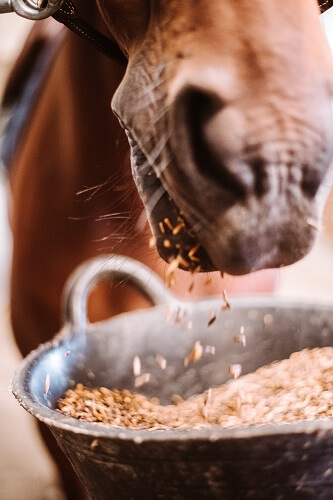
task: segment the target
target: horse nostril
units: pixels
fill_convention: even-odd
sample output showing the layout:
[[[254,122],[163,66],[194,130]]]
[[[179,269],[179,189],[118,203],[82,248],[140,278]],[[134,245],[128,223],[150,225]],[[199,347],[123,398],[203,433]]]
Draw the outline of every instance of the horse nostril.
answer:
[[[321,183],[321,177],[319,172],[317,169],[311,168],[307,165],[303,165],[303,177],[301,185],[303,192],[311,198],[315,197]]]
[[[267,166],[265,160],[259,157],[250,161],[250,166],[253,170],[255,179],[254,184],[254,191],[257,197],[260,198],[269,191],[269,181],[267,173]]]
[[[249,186],[253,184],[253,169],[239,160],[242,148],[241,144],[243,133],[243,127],[237,113],[229,109],[216,94],[192,87],[187,87],[178,97],[176,104],[178,119],[176,124],[184,127],[184,136],[190,150],[195,168],[203,175],[212,179],[217,183],[233,197],[238,199],[245,196]]]

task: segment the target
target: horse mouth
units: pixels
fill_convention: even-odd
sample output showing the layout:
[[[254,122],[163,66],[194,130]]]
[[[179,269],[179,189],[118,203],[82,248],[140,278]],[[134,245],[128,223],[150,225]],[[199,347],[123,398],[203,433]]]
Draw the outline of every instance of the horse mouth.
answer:
[[[195,182],[195,177],[184,176],[184,170],[180,168],[179,158],[173,153],[173,159],[167,180],[163,178],[165,189],[165,199],[161,198],[151,215],[152,226],[158,252],[163,259],[174,266],[193,273],[213,271],[225,272],[230,275],[239,276],[264,269],[284,267],[299,261],[311,250],[318,234],[319,222],[319,213],[316,209],[316,200],[311,196],[305,196],[300,186],[292,184],[276,198],[274,179],[269,176],[273,168],[267,168],[270,187],[265,195],[259,196],[250,193],[245,197],[232,203],[226,203],[223,185],[220,190],[218,183],[212,184],[210,189],[205,190],[199,177]]]
[[[228,217],[223,214],[220,218],[224,223],[206,224],[201,221],[195,221],[192,216],[186,216],[173,202],[168,194],[168,203],[173,205],[173,209],[163,213],[162,216],[149,218],[154,236],[154,243],[161,258],[167,262],[174,269],[178,268],[193,273],[218,271],[227,273],[234,276],[239,276],[263,269],[284,267],[292,264],[300,260],[311,250],[317,235],[318,229],[317,224],[312,225],[305,221],[298,223],[298,231],[290,231],[294,224],[293,217],[286,216],[286,220],[272,225],[268,220],[264,227],[257,227],[255,232],[251,227],[248,209],[240,206],[233,207],[240,221],[240,227],[228,223]],[[199,234],[194,233],[196,226],[200,228]]]
[[[216,271],[217,269],[213,264],[208,255],[205,249],[200,243],[187,221],[185,216],[180,211],[177,216],[177,209],[171,215],[160,220],[155,227],[154,234],[154,242],[161,258],[174,267],[193,273]]]
[[[169,264],[171,269],[181,269],[193,273],[219,271],[235,276],[245,275],[258,270],[287,266],[299,261],[311,250],[318,231],[317,224],[308,224],[308,220],[314,218],[314,199],[303,196],[298,186],[293,186],[294,190],[278,197],[284,200],[275,200],[273,191],[269,189],[265,197],[249,196],[245,199],[226,205],[225,198],[217,185],[212,185],[210,190],[203,190],[202,183],[189,176],[185,177],[177,155],[173,154],[169,169],[161,174],[149,161],[136,142],[130,139],[132,154],[132,166],[133,176],[145,207],[153,236],[153,242],[161,258]],[[208,193],[206,198],[203,191]]]

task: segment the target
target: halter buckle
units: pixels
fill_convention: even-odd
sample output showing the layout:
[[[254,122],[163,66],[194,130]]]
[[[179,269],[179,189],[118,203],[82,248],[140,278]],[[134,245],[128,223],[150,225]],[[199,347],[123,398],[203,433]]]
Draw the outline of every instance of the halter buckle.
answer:
[[[60,9],[65,0],[41,0],[36,3],[35,1],[31,0],[0,0],[0,13],[7,13],[14,12],[20,16],[27,19],[34,20],[40,20],[48,17],[52,15]]]

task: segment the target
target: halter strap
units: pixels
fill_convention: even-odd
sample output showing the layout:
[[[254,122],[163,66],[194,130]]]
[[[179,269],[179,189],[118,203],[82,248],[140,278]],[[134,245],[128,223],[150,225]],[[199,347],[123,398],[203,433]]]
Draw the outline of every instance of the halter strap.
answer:
[[[59,10],[52,14],[52,17],[59,22],[63,24],[93,47],[97,49],[105,55],[110,58],[117,61],[122,64],[126,65],[128,61],[126,57],[117,44],[117,43],[108,38],[88,24],[81,18],[75,6],[71,0],[65,0]],[[330,9],[333,5],[333,0],[318,0],[320,10],[321,14]]]
[[[93,47],[97,49],[110,58],[126,65],[127,63],[127,58],[116,43],[99,32],[89,25],[80,17],[76,8],[71,0],[65,0],[60,9],[53,14],[52,17],[59,22],[63,24]]]
[[[93,28],[80,17],[72,1],[70,0],[38,0],[35,4],[35,0],[0,0],[0,14],[13,11],[24,18],[38,20],[52,15],[54,19],[63,24],[87,42],[87,43],[96,48],[108,57],[117,61],[122,64],[127,65],[127,59],[125,55],[118,46],[118,44]],[[333,6],[333,0],[318,0],[319,9],[322,14]]]
[[[321,13],[325,12],[333,6],[333,0],[318,0],[319,6]]]

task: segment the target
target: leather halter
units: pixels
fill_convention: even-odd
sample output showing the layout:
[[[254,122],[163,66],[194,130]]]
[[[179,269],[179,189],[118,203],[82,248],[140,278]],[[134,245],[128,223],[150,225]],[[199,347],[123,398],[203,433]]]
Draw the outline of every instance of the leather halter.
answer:
[[[122,64],[127,65],[127,59],[125,55],[121,50],[117,43],[103,35],[88,24],[80,17],[74,5],[71,0],[39,0],[36,4],[34,0],[0,0],[0,14],[13,11],[23,17],[30,19],[41,19],[51,16],[55,19],[63,24],[91,45],[110,58],[117,61]],[[318,0],[319,9],[322,14],[333,6],[333,0]]]
[[[21,17],[32,20],[41,20],[51,16],[58,21],[63,24],[92,46],[96,48],[101,52],[110,58],[117,61],[122,64],[127,65],[127,59],[125,55],[121,50],[117,43],[96,30],[81,18],[75,6],[71,0],[0,0],[0,14],[14,12]]]
[[[72,1],[70,0],[65,0],[60,9],[53,14],[53,18],[62,23],[92,46],[96,48],[107,56],[123,64],[127,64],[127,58],[116,43],[102,34],[86,23],[80,17]],[[333,6],[333,0],[318,0],[320,11],[322,14]]]
[[[82,19],[80,17],[72,1],[70,0],[65,0],[60,9],[53,14],[53,18],[62,23],[72,31],[74,32],[92,46],[96,48],[110,58],[123,64],[127,64],[127,58],[116,43],[96,30]],[[320,11],[322,14],[333,6],[333,0],[318,0]]]
[[[319,6],[321,13],[325,12],[333,6],[333,0],[318,0]]]
[[[52,17],[63,24],[83,39],[89,44],[110,58],[123,64],[127,64],[127,58],[116,43],[99,32],[85,22],[79,15],[76,8],[71,0],[65,0],[60,9],[53,14]]]

